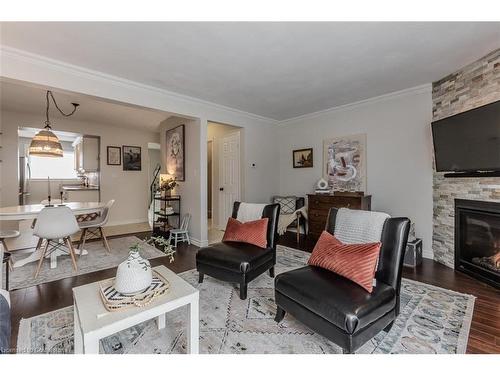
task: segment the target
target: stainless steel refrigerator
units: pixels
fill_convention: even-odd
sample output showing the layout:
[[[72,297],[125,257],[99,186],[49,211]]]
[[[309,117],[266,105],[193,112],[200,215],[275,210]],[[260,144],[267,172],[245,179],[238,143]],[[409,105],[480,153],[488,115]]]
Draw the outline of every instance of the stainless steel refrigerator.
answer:
[[[19,159],[19,204],[22,205],[28,204],[28,200],[30,193],[30,188],[29,184],[31,176],[30,159],[28,155],[24,156],[20,156]]]

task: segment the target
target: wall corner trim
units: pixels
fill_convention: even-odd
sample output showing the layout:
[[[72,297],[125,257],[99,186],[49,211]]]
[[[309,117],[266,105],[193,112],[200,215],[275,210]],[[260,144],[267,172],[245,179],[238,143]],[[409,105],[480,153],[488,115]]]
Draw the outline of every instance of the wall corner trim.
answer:
[[[336,112],[350,110],[354,109],[358,107],[374,103],[385,100],[402,96],[426,93],[432,94],[432,83],[427,83],[425,84],[405,89],[389,93],[358,101],[337,106],[311,113],[299,116],[278,122],[277,125],[280,126],[289,124],[300,121],[313,119],[314,118]]]

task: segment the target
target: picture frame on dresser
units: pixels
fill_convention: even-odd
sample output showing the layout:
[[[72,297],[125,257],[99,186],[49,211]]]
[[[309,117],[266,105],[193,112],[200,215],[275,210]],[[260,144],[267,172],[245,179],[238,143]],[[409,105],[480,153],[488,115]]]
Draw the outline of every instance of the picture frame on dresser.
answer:
[[[107,165],[117,166],[121,165],[121,147],[117,146],[107,146]]]

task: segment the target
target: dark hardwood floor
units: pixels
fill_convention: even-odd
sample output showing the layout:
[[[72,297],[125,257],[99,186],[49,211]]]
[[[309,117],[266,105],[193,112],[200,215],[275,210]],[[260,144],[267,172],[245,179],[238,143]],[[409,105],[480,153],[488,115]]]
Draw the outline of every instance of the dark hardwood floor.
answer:
[[[445,288],[476,296],[475,306],[467,349],[467,353],[500,353],[500,292],[494,288],[431,260],[424,259],[423,265],[415,269],[404,268],[404,277]],[[12,346],[16,348],[19,323],[21,319],[30,317],[68,306],[72,305],[72,288],[77,286],[116,276],[116,268],[114,268],[68,278],[14,291],[10,293],[12,305]],[[195,268],[195,255],[198,249],[195,245],[179,244],[174,263],[169,263],[168,259],[164,258],[155,259],[151,261],[153,266],[163,264],[177,273]],[[303,237],[297,245],[295,234],[287,233],[278,241],[282,245],[299,249],[304,251],[311,252],[314,246],[314,241]],[[146,237],[149,233],[134,234],[141,238]]]

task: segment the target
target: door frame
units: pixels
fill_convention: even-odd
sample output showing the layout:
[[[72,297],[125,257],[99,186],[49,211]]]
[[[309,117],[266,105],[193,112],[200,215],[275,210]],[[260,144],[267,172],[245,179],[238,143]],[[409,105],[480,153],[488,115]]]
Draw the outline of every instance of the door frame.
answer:
[[[219,189],[222,184],[222,178],[223,162],[222,158],[223,150],[223,144],[222,140],[227,137],[236,135],[238,142],[237,164],[239,171],[238,175],[237,200],[240,200],[242,195],[242,186],[241,182],[242,178],[242,174],[241,161],[242,157],[241,136],[241,129],[238,129],[233,132],[227,134],[219,139],[218,151],[218,156],[219,174],[218,183]],[[226,225],[226,221],[222,220],[221,209],[221,204],[222,200],[218,191],[219,197],[217,211],[217,217],[218,221],[215,227],[220,230],[224,230]],[[212,216],[214,216],[213,213],[213,200],[212,203]],[[212,195],[214,192],[212,189]],[[213,167],[213,160],[212,165]]]

